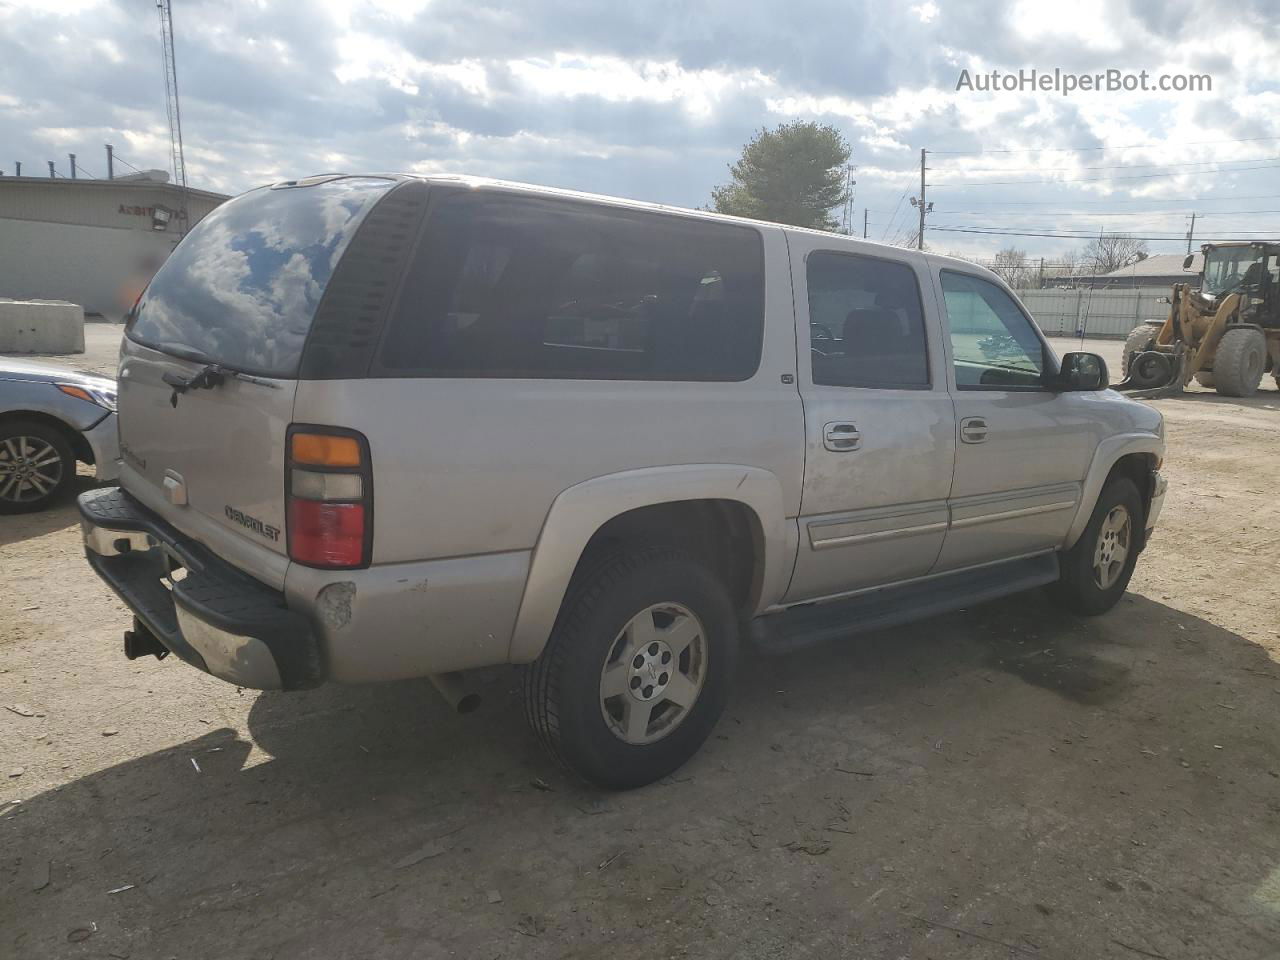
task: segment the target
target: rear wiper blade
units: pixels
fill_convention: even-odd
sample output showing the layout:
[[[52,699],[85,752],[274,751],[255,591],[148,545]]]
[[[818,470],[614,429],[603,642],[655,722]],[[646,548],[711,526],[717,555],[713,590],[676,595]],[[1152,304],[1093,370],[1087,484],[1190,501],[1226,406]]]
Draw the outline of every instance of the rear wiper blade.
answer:
[[[182,359],[205,364],[200,370],[189,376],[166,370],[162,375],[162,381],[172,388],[170,400],[171,406],[176,408],[179,395],[191,390],[206,389],[213,389],[222,385],[228,377],[277,389],[279,385],[267,379],[254,376],[222,365],[212,361],[200,351],[181,344],[165,343],[163,351]]]

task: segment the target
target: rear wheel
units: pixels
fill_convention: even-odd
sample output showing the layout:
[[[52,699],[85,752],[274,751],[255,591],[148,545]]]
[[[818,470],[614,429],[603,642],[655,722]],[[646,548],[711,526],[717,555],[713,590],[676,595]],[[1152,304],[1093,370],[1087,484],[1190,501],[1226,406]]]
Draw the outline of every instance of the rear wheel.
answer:
[[[734,607],[723,584],[709,569],[682,553],[663,547],[613,554],[576,579],[549,643],[537,661],[525,668],[523,690],[527,716],[536,734],[555,757],[587,780],[609,788],[630,788],[650,783],[676,770],[698,750],[724,709],[737,659],[738,625]]]
[[[16,420],[0,424],[0,514],[11,514],[41,510],[55,502],[69,490],[75,474],[75,457],[65,436],[57,429],[41,422]]]
[[[1136,562],[1145,520],[1141,498],[1133,481],[1125,477],[1116,477],[1107,483],[1099,497],[1088,525],[1075,545],[1060,556],[1061,572],[1059,581],[1050,587],[1051,594],[1063,606],[1073,612],[1097,616],[1115,605],[1126,590]]]
[[[1234,397],[1248,397],[1257,393],[1266,364],[1266,342],[1262,331],[1247,327],[1233,327],[1227,329],[1219,342],[1214,359],[1214,373],[1217,391],[1220,395]]]

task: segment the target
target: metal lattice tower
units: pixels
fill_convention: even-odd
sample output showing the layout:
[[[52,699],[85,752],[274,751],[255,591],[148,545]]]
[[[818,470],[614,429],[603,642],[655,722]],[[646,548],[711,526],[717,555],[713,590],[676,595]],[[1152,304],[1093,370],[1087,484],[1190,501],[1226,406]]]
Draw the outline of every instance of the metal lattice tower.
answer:
[[[187,187],[175,58],[171,5],[170,0],[157,0],[161,33],[167,112],[171,142],[171,164],[175,184],[181,187],[185,193]],[[185,230],[185,221],[181,226]]]

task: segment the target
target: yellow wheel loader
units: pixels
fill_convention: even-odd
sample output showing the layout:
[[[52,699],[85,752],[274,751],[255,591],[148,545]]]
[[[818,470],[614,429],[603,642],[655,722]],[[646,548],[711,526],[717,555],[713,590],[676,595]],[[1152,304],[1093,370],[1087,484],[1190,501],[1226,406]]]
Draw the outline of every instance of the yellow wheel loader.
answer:
[[[1116,388],[1135,396],[1150,397],[1179,392],[1193,379],[1225,396],[1248,397],[1257,392],[1264,373],[1270,370],[1280,388],[1280,242],[1243,242],[1203,245],[1204,263],[1198,290],[1190,283],[1174,284],[1168,316],[1164,321],[1149,321],[1136,327],[1127,338],[1122,363],[1125,378]],[[1193,257],[1187,256],[1183,269],[1190,267]]]

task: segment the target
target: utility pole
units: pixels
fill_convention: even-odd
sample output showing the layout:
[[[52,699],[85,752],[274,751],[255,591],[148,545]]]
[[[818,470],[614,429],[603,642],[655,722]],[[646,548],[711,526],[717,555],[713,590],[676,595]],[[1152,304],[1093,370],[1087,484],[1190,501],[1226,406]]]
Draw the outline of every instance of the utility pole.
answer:
[[[921,148],[920,197],[911,197],[911,204],[919,209],[919,225],[916,239],[918,249],[923,250],[924,246],[925,225],[926,215],[932,208],[932,204],[926,201],[926,169],[927,171],[926,160],[927,151]]]
[[[863,239],[867,239],[868,235],[868,209],[864,207],[864,218],[863,235]]]
[[[113,162],[113,145],[109,144],[105,144],[106,151],[107,179],[110,180],[114,179],[113,171],[114,167]]]
[[[1190,225],[1187,236],[1187,253],[1191,254],[1192,250],[1196,213],[1193,211],[1190,218]]]
[[[166,97],[166,111],[170,129],[171,151],[171,161],[175,185],[180,188],[182,197],[178,228],[180,234],[184,235],[188,225],[188,191],[180,113],[172,16],[171,0],[157,0],[156,4],[159,16]]]
[[[841,231],[846,235],[852,235],[854,210],[854,188],[857,182],[854,177],[857,167],[846,164],[845,194],[841,222]]]

